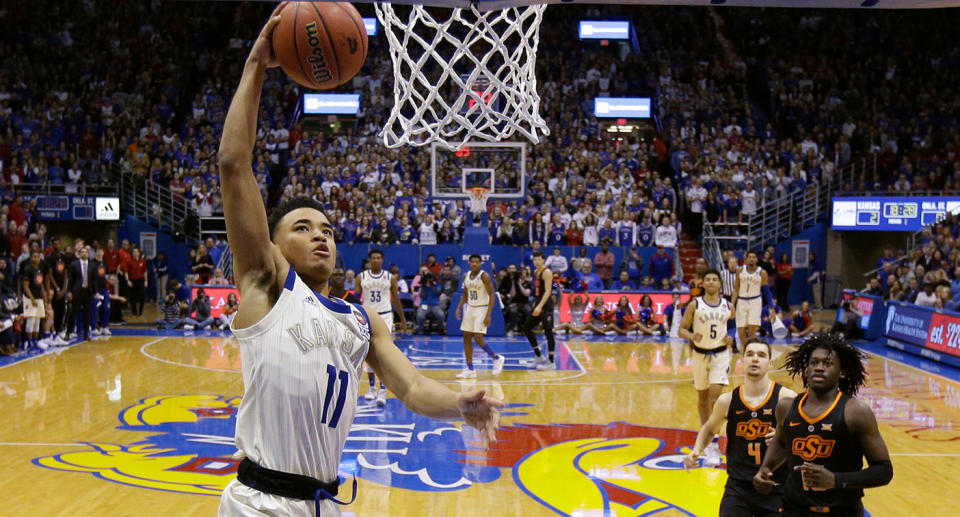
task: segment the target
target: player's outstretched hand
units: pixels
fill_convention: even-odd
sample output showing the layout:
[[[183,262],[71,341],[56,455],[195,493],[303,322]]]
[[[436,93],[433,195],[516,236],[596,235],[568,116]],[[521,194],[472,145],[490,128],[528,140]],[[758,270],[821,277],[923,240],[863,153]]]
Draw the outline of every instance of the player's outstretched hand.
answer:
[[[769,494],[770,492],[778,484],[772,480],[773,472],[768,468],[762,467],[754,477],[753,482],[757,492],[764,494]]]
[[[803,485],[806,489],[821,490],[828,490],[834,488],[836,484],[836,478],[834,474],[821,465],[805,462],[801,465],[799,465],[793,468],[800,471],[802,478]]]
[[[694,451],[691,451],[690,453],[684,456],[683,460],[684,470],[687,471],[692,468],[696,468],[699,464],[698,459],[700,455]]]
[[[272,44],[273,32],[280,19],[280,13],[283,8],[288,2],[281,2],[271,14],[270,17],[262,29],[260,34],[254,44],[248,59],[252,59],[264,64],[266,68],[271,68],[279,66],[279,63],[274,52]]]
[[[480,431],[483,441],[484,450],[488,448],[489,444],[496,443],[496,434],[500,420],[500,412],[504,407],[504,403],[496,398],[486,397],[483,389],[474,392],[460,395],[458,402],[458,408],[466,423]]]

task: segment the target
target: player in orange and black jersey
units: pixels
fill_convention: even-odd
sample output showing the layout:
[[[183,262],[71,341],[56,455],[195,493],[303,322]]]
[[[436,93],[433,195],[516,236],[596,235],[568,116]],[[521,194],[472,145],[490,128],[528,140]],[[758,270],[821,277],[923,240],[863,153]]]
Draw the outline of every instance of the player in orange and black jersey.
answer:
[[[776,407],[777,425],[776,436],[767,451],[761,469],[753,479],[758,491],[767,492],[776,485],[772,471],[787,461],[788,477],[782,489],[783,515],[793,517],[813,517],[823,515],[834,517],[858,517],[864,515],[862,501],[863,489],[887,485],[893,477],[892,464],[884,441],[879,432],[875,417],[868,405],[854,397],[866,378],[862,354],[839,335],[823,334],[808,339],[795,351],[788,356],[785,367],[793,376],[800,375],[808,391],[793,401],[781,401]],[[864,457],[870,466],[862,469]]]
[[[533,253],[533,261],[535,266],[533,295],[531,301],[533,308],[531,316],[523,327],[524,333],[534,350],[536,358],[534,363],[536,370],[555,370],[556,366],[554,361],[555,345],[553,330],[553,276],[552,271],[544,266],[545,262],[544,254],[539,250]],[[532,329],[541,324],[547,342],[549,358],[544,358]]]
[[[776,422],[774,411],[780,401],[791,400],[796,396],[795,392],[771,380],[768,373],[773,367],[770,345],[761,339],[754,338],[749,340],[743,350],[743,358],[745,378],[744,384],[718,398],[708,419],[700,429],[693,451],[684,458],[685,469],[698,466],[700,457],[715,434],[719,432],[725,419],[727,438],[726,458],[728,478],[719,511],[719,517],[771,517],[780,515],[781,502],[780,489],[771,490],[767,495],[758,493],[751,482],[758,471]],[[774,473],[773,479],[781,485],[787,476],[786,468],[782,467]]]

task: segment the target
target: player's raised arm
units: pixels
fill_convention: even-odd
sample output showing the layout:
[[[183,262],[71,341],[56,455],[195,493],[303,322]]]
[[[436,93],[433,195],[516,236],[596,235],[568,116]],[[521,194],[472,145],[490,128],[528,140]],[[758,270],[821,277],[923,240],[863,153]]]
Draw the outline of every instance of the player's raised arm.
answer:
[[[463,418],[467,424],[480,431],[485,445],[496,441],[496,432],[499,425],[500,411],[504,406],[502,401],[486,396],[483,390],[465,394],[458,394],[434,380],[422,375],[393,343],[392,334],[377,314],[371,312],[369,316],[372,330],[367,362],[375,370],[376,374],[407,408],[422,415],[434,418]]]
[[[280,255],[271,243],[266,212],[258,185],[252,170],[252,154],[256,137],[257,119],[263,82],[266,69],[278,65],[271,44],[272,33],[280,18],[278,14],[283,5],[281,4],[263,28],[254,45],[244,67],[240,82],[231,102],[225,121],[219,151],[220,179],[228,240],[233,252],[235,274],[239,290],[256,285],[262,286],[276,276],[277,265],[276,258]]]
[[[731,402],[732,392],[726,392],[719,396],[708,419],[699,430],[693,450],[688,455],[684,457],[684,469],[696,467],[697,463],[697,459],[715,436],[722,430],[722,426],[725,421],[729,408]]]

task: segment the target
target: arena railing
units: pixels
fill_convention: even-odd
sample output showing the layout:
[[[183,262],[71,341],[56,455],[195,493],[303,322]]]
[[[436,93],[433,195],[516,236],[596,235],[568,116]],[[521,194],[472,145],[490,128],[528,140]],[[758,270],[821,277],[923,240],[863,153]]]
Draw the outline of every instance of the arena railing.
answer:
[[[748,249],[757,249],[784,241],[827,218],[830,212],[832,198],[843,191],[846,195],[845,186],[853,184],[854,178],[861,174],[868,173],[872,176],[876,166],[875,160],[861,158],[844,168],[837,170],[830,179],[819,184],[808,185],[802,192],[786,193],[778,198],[759,207],[756,213],[749,217],[745,223],[710,223],[704,220],[704,248],[737,249],[744,251]],[[722,247],[721,243],[733,243]]]
[[[199,218],[195,210],[183,195],[174,192],[167,187],[151,181],[147,178],[130,173],[121,173],[117,171],[120,187],[122,210],[143,221],[184,240],[195,241],[200,239]]]

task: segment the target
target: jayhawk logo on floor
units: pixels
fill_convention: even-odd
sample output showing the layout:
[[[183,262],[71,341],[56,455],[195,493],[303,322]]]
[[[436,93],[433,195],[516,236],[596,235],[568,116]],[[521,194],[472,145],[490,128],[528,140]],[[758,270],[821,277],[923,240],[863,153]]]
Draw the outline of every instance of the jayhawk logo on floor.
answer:
[[[409,412],[397,399],[389,399],[385,409],[360,403],[341,462],[341,477],[352,476],[391,487],[422,491],[460,491],[510,474],[520,489],[537,502],[561,515],[586,514],[632,516],[656,514],[716,515],[726,476],[723,469],[699,468],[687,473],[682,470],[682,458],[697,436],[693,431],[640,426],[619,422],[602,425],[578,424],[516,425],[501,427],[498,444],[485,453],[479,449],[479,437],[473,429],[460,430],[461,423],[432,420]],[[147,439],[127,445],[88,442],[89,449],[36,458],[33,463],[47,468],[92,474],[108,481],[161,490],[217,496],[236,473],[234,434],[239,398],[210,395],[178,395],[147,398],[121,412],[119,429],[152,433]],[[503,416],[513,419],[525,415],[530,405],[510,404]]]

